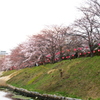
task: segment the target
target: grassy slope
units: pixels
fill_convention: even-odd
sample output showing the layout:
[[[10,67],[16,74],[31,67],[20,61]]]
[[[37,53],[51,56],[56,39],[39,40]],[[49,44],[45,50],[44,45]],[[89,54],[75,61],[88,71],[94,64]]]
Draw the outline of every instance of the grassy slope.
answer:
[[[27,89],[31,91],[37,91],[41,93],[48,93],[61,95],[66,96],[76,97],[75,96],[85,99],[90,98],[95,98],[93,99],[100,98],[100,57],[98,56],[96,56],[92,58],[89,57],[85,58],[81,58],[69,60],[64,60],[61,62],[60,62],[53,64],[41,65],[43,66],[29,68],[21,69],[21,73],[20,73],[16,76],[9,80],[8,83],[13,85],[19,87]],[[59,69],[63,69],[63,77],[60,76],[60,72]],[[11,72],[7,72],[5,74],[9,73]]]

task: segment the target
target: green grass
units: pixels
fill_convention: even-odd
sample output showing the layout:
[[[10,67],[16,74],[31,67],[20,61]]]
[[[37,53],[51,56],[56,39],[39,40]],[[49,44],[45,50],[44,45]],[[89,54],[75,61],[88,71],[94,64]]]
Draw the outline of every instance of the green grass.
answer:
[[[32,98],[29,97],[25,97],[20,95],[16,95],[11,97],[14,99],[19,99],[30,100]],[[32,99],[32,100],[33,100],[34,99]]]
[[[95,56],[95,57],[78,58],[76,59],[68,60],[64,60],[60,62],[53,64],[41,65],[41,66],[29,68],[21,69],[21,72],[17,75],[8,81],[8,83],[14,86],[16,86],[20,88],[24,88],[31,91],[36,91],[42,93],[54,94],[66,96],[73,97],[77,98],[75,97],[81,98],[85,100],[91,100],[95,99],[96,100],[100,100],[99,97],[100,99],[100,58],[99,56]],[[59,69],[63,69],[63,74],[61,78]],[[4,73],[6,74],[10,73],[9,71],[7,72]],[[51,71],[51,73],[47,73]]]
[[[16,71],[17,70],[9,70],[11,71],[6,71],[2,73],[4,74],[0,77],[10,75],[12,73]]]

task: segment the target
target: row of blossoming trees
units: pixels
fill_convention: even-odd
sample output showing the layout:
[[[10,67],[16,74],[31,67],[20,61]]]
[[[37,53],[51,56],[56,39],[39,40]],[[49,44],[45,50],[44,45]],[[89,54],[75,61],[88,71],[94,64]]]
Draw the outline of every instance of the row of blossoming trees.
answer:
[[[50,63],[54,63],[57,61],[61,61],[62,59],[74,57],[77,52],[80,56],[83,52],[85,56],[87,52],[89,54],[92,56],[96,52],[93,50],[98,49],[98,52],[100,52],[99,48],[100,44],[100,6],[100,2],[97,0],[91,0],[86,4],[89,6],[79,8],[82,14],[82,17],[79,19],[75,20],[75,21],[72,25],[68,26],[61,26],[53,25],[55,26],[50,26],[44,29],[39,33],[36,35],[31,36],[24,42],[20,44],[15,48],[12,51],[11,49],[11,54],[0,60],[0,68],[3,70],[7,70],[12,68],[14,69],[18,69],[26,67],[34,66],[36,63],[41,64]]]

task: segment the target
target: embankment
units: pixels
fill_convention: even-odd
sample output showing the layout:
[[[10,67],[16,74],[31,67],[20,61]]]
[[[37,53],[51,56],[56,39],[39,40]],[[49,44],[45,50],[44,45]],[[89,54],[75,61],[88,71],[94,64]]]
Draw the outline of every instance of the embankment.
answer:
[[[26,68],[19,70],[15,71],[19,73],[20,74],[18,74],[7,81],[7,84],[9,84],[15,87],[20,88],[27,89],[25,90],[32,91],[36,91],[40,94],[50,94],[54,96],[58,96],[76,98],[80,98],[84,100],[88,100],[90,99],[95,100],[99,100],[100,98],[100,56],[97,56],[93,57],[86,57],[69,60],[64,60],[60,62],[53,64],[48,64],[35,67],[30,68]],[[4,72],[5,75],[9,75],[7,74],[12,72],[11,71],[7,71],[9,72]]]
[[[6,88],[9,89],[9,90],[17,93],[24,96],[36,98],[40,100],[82,100],[80,99],[72,98],[60,96],[45,94],[41,94],[37,92],[29,91],[25,89],[21,88],[18,88],[10,85],[6,83],[7,81],[18,74],[19,73],[15,72],[7,76],[1,77],[0,78],[0,87]]]
[[[29,91],[25,89],[19,88],[13,87],[15,86],[8,85],[7,88],[12,91],[15,92],[16,92],[24,96],[36,98],[40,100],[82,100],[80,99],[72,98],[60,96],[53,95],[47,94],[41,94],[37,92]]]

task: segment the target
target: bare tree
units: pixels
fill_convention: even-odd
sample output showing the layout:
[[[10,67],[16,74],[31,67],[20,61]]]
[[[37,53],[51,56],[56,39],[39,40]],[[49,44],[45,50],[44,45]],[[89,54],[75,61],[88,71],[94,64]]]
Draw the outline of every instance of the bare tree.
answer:
[[[100,0],[87,0],[89,1],[85,4],[89,5],[85,7],[86,6],[79,8],[82,13],[83,13],[86,17],[87,15],[88,21],[90,17],[90,20],[92,15],[93,20],[92,18],[92,22],[93,23],[89,22],[94,25],[91,26],[94,26],[95,30],[95,37],[93,38],[96,38],[97,42],[100,42]]]
[[[86,2],[87,6],[82,6],[84,7],[78,8],[83,12],[88,12],[95,15],[99,18],[100,18],[100,0],[89,0]]]
[[[83,14],[83,17],[82,18],[75,21],[74,25],[75,33],[77,36],[81,36],[81,37],[85,39],[83,40],[86,40],[88,44],[91,54],[92,57],[93,55],[93,51],[97,46],[97,45],[100,40],[100,27],[99,20],[94,13],[89,12],[89,8],[91,7],[87,8],[84,7],[80,8],[80,9]],[[94,0],[91,1],[94,2]]]

